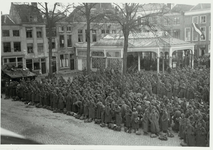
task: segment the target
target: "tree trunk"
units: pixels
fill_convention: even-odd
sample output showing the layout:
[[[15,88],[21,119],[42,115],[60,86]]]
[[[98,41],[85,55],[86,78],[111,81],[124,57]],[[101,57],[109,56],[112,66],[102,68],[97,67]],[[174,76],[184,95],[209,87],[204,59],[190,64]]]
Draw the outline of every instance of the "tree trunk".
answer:
[[[124,31],[124,43],[123,56],[123,74],[126,74],[127,68],[127,56],[128,42],[128,38],[129,34],[128,31]]]
[[[90,63],[91,62],[90,58],[91,60],[90,55],[90,11],[88,7],[89,7],[87,3],[86,6],[86,13],[87,27],[86,35],[87,43],[87,74],[91,73],[90,72]]]

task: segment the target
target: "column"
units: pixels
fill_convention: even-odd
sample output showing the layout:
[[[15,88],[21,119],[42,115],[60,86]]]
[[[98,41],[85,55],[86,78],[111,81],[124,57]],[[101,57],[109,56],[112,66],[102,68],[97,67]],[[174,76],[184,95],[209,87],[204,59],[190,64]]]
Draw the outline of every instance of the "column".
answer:
[[[169,51],[169,67],[172,68],[172,48],[170,48]]]
[[[191,50],[192,50],[192,53],[191,58],[192,56],[191,63],[192,69],[194,69],[194,45]]]
[[[157,54],[157,75],[159,72],[159,64],[160,60],[159,62],[160,56],[160,51],[158,47]]]
[[[138,52],[138,71],[140,71],[140,52]]]

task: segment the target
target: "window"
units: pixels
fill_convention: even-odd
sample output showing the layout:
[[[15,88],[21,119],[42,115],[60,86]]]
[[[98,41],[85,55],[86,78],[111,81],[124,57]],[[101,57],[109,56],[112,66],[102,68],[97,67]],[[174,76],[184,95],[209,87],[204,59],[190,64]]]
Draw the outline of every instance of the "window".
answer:
[[[116,34],[116,30],[112,30],[112,34]]]
[[[98,41],[97,40],[96,30],[92,30],[92,41],[94,42]]]
[[[180,30],[179,29],[175,29],[174,31],[173,29],[173,37],[179,39],[180,39]]]
[[[78,30],[78,42],[83,42],[83,30],[79,29],[81,30]]]
[[[6,52],[11,52],[11,46],[10,42],[3,42],[3,51]]]
[[[62,26],[59,27],[59,32],[64,32],[64,27]]]
[[[107,28],[106,33],[109,34],[110,32],[109,28],[108,30]]]
[[[16,66],[16,58],[9,58],[9,64],[13,66]]]
[[[35,58],[34,61],[34,70],[40,70],[40,59],[39,58]]]
[[[67,47],[72,47],[72,35],[67,35]]]
[[[101,30],[101,33],[104,34],[105,34],[105,30]]]
[[[27,43],[27,52],[29,53],[33,53],[33,43]]]
[[[32,59],[26,59],[26,66],[31,72],[32,70]]]
[[[55,39],[52,39],[52,49],[56,48],[55,47]]]
[[[192,23],[198,23],[198,16],[193,16],[192,19]]]
[[[61,48],[64,47],[64,35],[60,35],[59,40],[60,40],[59,43],[60,41],[60,46]]]
[[[21,42],[14,42],[14,52],[21,52]]]
[[[42,28],[36,28],[37,39],[38,38],[42,38]]]
[[[4,64],[8,63],[7,59],[8,60],[9,59],[5,58],[4,59]]]
[[[202,41],[205,41],[206,39],[206,27],[202,27],[200,28],[203,34],[204,35],[200,37],[201,42]]]
[[[67,26],[67,31],[70,32],[71,32],[72,29],[71,26]]]
[[[204,15],[205,16],[200,16],[200,22],[201,24],[205,24],[206,22],[206,16]]]
[[[178,17],[174,17],[174,23],[175,25],[179,25],[180,23],[180,18]]]
[[[32,38],[32,28],[26,28],[26,37],[28,38]]]
[[[192,28],[192,41],[198,41],[198,34],[195,30],[193,26]]]
[[[37,22],[37,16],[29,16],[29,21],[32,22]]]
[[[13,36],[15,37],[19,37],[20,36],[19,31],[20,30],[13,30]]]
[[[188,26],[188,28],[185,28],[185,41],[190,41],[191,39],[190,34],[191,36],[191,30]]]
[[[38,53],[43,53],[43,49],[44,49],[43,43],[38,43],[37,46]]]
[[[17,58],[17,67],[19,68],[23,68],[23,60],[20,56],[20,58]]]
[[[61,55],[60,56],[60,67],[68,67],[68,54],[63,54]]]
[[[2,30],[2,33],[3,37],[9,37],[10,35],[9,30]]]

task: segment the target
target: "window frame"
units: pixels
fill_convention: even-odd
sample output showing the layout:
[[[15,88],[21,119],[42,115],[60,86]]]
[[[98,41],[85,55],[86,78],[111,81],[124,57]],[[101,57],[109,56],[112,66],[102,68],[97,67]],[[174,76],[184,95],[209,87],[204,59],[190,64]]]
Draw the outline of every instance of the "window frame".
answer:
[[[12,52],[11,42],[3,42],[3,51],[4,53],[8,53]],[[8,49],[11,49],[9,51],[5,51],[5,44],[8,44],[9,45]]]
[[[203,28],[205,28],[205,34],[204,32],[205,39],[203,40],[203,38],[202,40],[200,36],[200,41],[205,41],[207,40],[206,35],[206,26],[201,26],[200,29]]]
[[[194,23],[198,24],[199,20],[198,16],[192,16],[192,23]],[[194,18],[197,18],[197,22],[193,22]]]
[[[65,46],[65,40],[64,42],[65,39],[63,34],[59,35],[59,46],[60,48],[64,48]],[[62,37],[63,37],[63,38],[62,39]]]
[[[185,34],[184,35],[185,41],[191,41],[191,28],[189,27],[185,27]],[[190,35],[189,40],[186,40],[186,34],[187,36],[186,31],[188,28],[190,30],[190,34],[188,35]]]
[[[67,26],[67,32],[72,32],[72,27],[71,26]]]
[[[174,16],[174,25],[180,25],[180,17],[176,16],[175,18]],[[178,20],[178,21],[177,22],[177,20]]]
[[[59,26],[59,32],[64,32],[64,26]]]
[[[207,16],[205,15],[201,15],[200,18],[200,24],[206,24],[207,22]],[[202,22],[202,17],[205,17],[205,22]]]
[[[30,54],[34,53],[33,44],[34,43],[27,43],[27,53]],[[28,46],[32,46],[32,48],[32,49],[28,49],[31,48],[31,47]]]
[[[69,68],[69,54],[60,54],[59,61],[60,68]],[[63,56],[62,60],[61,57],[61,56]],[[67,57],[66,58],[66,56],[67,56]],[[63,67],[63,65],[64,65],[64,66]]]
[[[37,49],[38,53],[44,53],[44,43],[37,43]],[[42,49],[41,50],[41,48],[42,48]]]
[[[13,37],[20,37],[20,30],[13,30]],[[17,32],[18,34],[17,36],[16,34],[15,36],[14,31],[19,31]]]
[[[72,34],[68,34],[67,37],[67,47],[73,47],[72,38]],[[71,36],[71,38],[68,37]],[[71,45],[69,45],[70,42]]]
[[[36,30],[36,34],[37,38],[42,38],[43,37],[42,32],[42,27],[37,27]],[[39,30],[38,31],[38,29],[39,29]],[[39,34],[38,35],[38,33],[39,33]],[[39,35],[41,36],[38,36]]]
[[[78,29],[78,42],[83,42],[83,29]],[[80,31],[82,32],[79,32]],[[80,41],[80,39],[81,39],[81,40]]]
[[[32,27],[26,27],[26,38],[32,38],[33,37],[33,28]],[[30,29],[32,29],[30,30]],[[31,35],[29,36],[29,35]],[[30,32],[29,31],[30,31]]]
[[[17,42],[13,42],[14,52],[21,52],[21,46],[21,42]],[[18,51],[15,50],[15,44],[18,44],[19,43],[19,48],[20,50]]]
[[[192,41],[198,41],[199,37],[199,35],[195,30],[193,26],[191,31],[192,33]],[[197,40],[195,40],[193,39],[194,35],[194,33],[197,34]]]
[[[10,37],[10,30],[3,29],[2,32],[2,37]],[[4,32],[7,31],[9,33],[5,35]]]

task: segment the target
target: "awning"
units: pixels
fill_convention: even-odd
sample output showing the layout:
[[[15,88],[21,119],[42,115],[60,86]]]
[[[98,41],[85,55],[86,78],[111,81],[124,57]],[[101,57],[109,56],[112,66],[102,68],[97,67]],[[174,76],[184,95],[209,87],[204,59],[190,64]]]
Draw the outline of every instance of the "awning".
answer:
[[[29,77],[33,77],[37,75],[33,73],[28,70],[18,69],[14,70],[2,70],[5,74],[9,76],[9,77],[14,79],[15,78]]]

